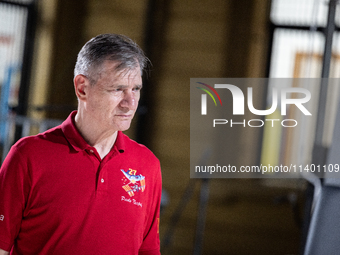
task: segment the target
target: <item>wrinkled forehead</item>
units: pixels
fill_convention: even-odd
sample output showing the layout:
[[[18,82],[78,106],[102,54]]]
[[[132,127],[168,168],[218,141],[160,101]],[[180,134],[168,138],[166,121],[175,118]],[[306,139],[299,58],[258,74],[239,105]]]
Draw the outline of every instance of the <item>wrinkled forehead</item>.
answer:
[[[140,67],[138,63],[134,66],[130,66],[128,67],[122,68],[120,63],[116,61],[106,60],[105,60],[98,71],[99,79],[102,79],[106,77],[109,78],[124,79],[135,80],[139,82],[141,81],[141,72]]]
[[[140,67],[135,67],[137,68],[126,68],[121,70],[117,70],[116,73],[116,77],[121,80],[124,80],[129,81],[135,83],[141,84],[142,82],[141,76],[141,72],[139,68]]]
[[[107,56],[103,61],[103,62],[112,61],[115,63],[116,63],[115,68],[118,70],[127,69],[125,68],[132,69],[137,68],[137,67],[141,69],[141,74],[143,71],[141,65],[137,58],[130,57],[128,58],[117,58],[117,56],[113,55],[109,56]]]
[[[100,68],[99,72],[114,72],[118,74],[119,75],[124,75],[127,73],[131,72],[135,72],[139,71],[138,73],[141,75],[140,65],[139,65],[138,61],[131,63],[126,63],[120,62],[113,60],[104,60],[100,66]]]

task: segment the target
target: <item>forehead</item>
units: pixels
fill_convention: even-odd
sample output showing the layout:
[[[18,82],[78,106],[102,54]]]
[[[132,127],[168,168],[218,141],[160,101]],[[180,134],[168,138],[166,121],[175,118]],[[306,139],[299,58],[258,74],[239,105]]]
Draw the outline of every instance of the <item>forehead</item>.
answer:
[[[121,69],[117,68],[120,64],[120,62],[107,60],[103,62],[99,71],[99,79],[104,79],[125,80],[134,80],[138,81],[141,80],[141,73],[139,64],[138,64],[134,67],[129,67]]]

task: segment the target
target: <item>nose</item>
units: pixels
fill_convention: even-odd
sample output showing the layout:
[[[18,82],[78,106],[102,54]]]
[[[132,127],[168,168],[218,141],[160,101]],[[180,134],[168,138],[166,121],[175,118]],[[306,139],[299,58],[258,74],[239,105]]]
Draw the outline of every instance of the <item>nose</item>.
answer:
[[[121,99],[120,106],[123,108],[134,109],[136,107],[137,101],[136,96],[132,90],[125,90],[123,94],[122,101]]]

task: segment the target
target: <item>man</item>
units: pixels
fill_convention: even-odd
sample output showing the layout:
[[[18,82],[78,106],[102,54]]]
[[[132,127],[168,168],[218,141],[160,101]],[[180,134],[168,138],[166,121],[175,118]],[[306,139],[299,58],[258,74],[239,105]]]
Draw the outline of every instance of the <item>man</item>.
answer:
[[[12,147],[0,170],[0,254],[41,254],[159,254],[159,211],[161,192],[161,175],[159,161],[147,148],[129,139],[121,132],[128,129],[137,107],[142,86],[141,76],[147,60],[142,51],[133,41],[123,35],[105,34],[96,37],[87,42],[79,53],[75,68],[74,87],[78,102],[78,110],[73,112],[63,124],[36,136],[23,138]]]

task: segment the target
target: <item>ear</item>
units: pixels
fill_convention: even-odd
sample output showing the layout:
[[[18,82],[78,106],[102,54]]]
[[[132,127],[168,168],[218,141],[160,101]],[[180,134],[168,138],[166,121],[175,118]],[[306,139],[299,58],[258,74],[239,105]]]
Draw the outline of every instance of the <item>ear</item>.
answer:
[[[84,75],[78,74],[74,79],[74,83],[75,93],[78,99],[83,101],[86,100],[86,96],[87,96],[86,92],[87,90],[87,86],[89,86],[89,80]]]

